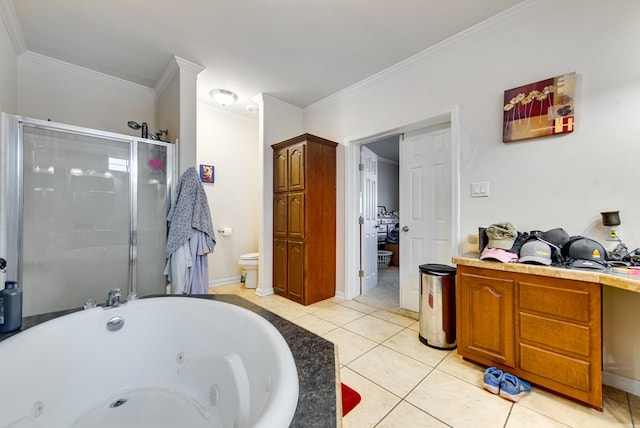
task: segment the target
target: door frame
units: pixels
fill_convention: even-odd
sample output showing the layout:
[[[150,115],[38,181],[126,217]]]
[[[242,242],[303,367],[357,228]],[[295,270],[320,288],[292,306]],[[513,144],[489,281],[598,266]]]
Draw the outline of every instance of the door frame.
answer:
[[[358,274],[360,255],[360,226],[358,220],[360,214],[359,185],[359,146],[387,137],[411,131],[449,123],[451,130],[451,167],[452,221],[451,236],[452,254],[458,254],[461,247],[459,240],[460,234],[460,149],[461,131],[460,108],[455,104],[439,112],[421,117],[386,128],[368,131],[361,134],[345,138],[345,216],[344,220],[345,228],[345,256],[344,282],[345,286],[344,299],[350,300],[360,295],[360,279]]]

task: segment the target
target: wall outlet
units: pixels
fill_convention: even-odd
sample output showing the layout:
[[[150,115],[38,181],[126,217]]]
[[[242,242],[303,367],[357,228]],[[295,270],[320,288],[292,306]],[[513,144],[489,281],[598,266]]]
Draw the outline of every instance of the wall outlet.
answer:
[[[606,238],[607,241],[615,241],[617,242],[622,240],[618,227],[619,226],[605,226],[605,230]]]

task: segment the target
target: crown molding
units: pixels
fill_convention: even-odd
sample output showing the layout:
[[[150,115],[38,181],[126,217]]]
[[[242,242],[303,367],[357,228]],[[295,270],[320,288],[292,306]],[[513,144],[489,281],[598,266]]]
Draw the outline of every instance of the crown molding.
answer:
[[[178,73],[179,69],[177,62],[172,59],[163,70],[154,87],[155,92],[159,95],[163,93],[175,75]]]
[[[184,59],[177,56],[174,56],[175,61],[179,67],[180,71],[186,71],[194,73],[195,75],[199,74],[206,68],[202,66]]]
[[[157,94],[161,94],[166,88],[175,75],[182,71],[194,73],[196,76],[202,72],[205,68],[204,67],[176,56],[174,56],[167,66],[163,70],[154,87],[154,89]]]
[[[155,97],[157,96],[156,92],[151,88],[103,73],[56,59],[30,51],[26,51],[18,57],[18,60],[28,62],[39,65],[47,66],[70,72],[89,74],[100,79],[113,83],[126,88],[136,90]]]
[[[15,9],[11,0],[0,0],[0,15],[4,22],[16,56],[20,56],[27,51],[26,43],[16,14]]]
[[[518,4],[438,43],[373,75],[310,105],[304,108],[305,113],[306,112],[322,106],[350,93],[365,89],[375,85],[407,70],[415,63],[431,56],[443,50],[458,44],[480,36],[491,30],[497,24],[517,17],[533,10],[541,9],[558,0],[526,0]]]
[[[266,102],[278,105],[293,111],[299,114],[303,114],[304,109],[300,108],[296,106],[283,101],[273,96],[266,93],[262,92],[252,99],[255,101],[259,99],[261,102],[261,111],[263,106]]]

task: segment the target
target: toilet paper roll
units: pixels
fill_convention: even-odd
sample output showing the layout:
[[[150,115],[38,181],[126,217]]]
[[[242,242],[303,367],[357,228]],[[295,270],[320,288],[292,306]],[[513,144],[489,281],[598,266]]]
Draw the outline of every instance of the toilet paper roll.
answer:
[[[220,232],[222,236],[231,236],[233,233],[232,228],[228,227],[224,227],[226,228],[219,229]]]

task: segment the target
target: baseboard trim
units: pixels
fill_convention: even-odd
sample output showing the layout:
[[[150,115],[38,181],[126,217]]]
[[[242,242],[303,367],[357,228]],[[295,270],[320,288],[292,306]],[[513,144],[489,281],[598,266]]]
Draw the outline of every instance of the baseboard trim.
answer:
[[[239,276],[236,276],[232,277],[226,278],[210,281],[209,280],[208,286],[209,288],[224,285],[241,282],[241,277]]]
[[[341,299],[346,300],[345,297],[345,293],[342,291],[336,291],[335,296],[337,298]]]
[[[629,393],[636,395],[640,395],[640,381],[611,373],[607,372],[603,372],[602,377],[602,383],[605,385],[610,386]]]
[[[274,289],[272,288],[262,288],[258,287],[255,292],[255,294],[262,297],[272,295],[274,294]]]

